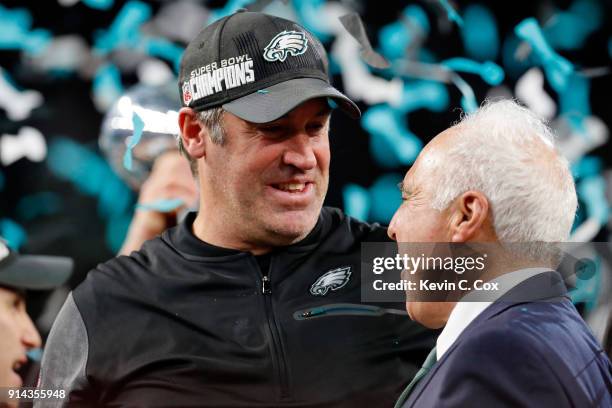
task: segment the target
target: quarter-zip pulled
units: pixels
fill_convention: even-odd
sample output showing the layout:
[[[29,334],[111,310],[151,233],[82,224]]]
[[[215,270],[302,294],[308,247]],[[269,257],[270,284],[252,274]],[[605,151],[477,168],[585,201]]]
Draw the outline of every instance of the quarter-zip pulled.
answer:
[[[268,330],[272,343],[273,363],[276,362],[276,369],[279,381],[280,395],[281,400],[290,398],[289,381],[289,373],[287,359],[287,354],[282,339],[280,325],[274,311],[274,307],[271,274],[274,262],[272,255],[263,255],[270,257],[264,261],[258,260],[258,267],[261,273],[261,293],[264,298],[264,303]]]

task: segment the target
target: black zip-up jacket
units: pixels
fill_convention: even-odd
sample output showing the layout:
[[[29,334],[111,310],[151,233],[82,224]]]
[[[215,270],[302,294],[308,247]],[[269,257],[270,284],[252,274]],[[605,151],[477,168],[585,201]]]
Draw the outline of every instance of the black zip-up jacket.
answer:
[[[52,329],[43,358],[40,388],[68,390],[71,403],[123,406],[278,407],[391,407],[405,385],[410,381],[434,343],[433,334],[401,315],[380,313],[383,308],[404,309],[404,304],[365,304],[361,302],[360,249],[362,242],[387,240],[385,228],[356,221],[336,209],[324,208],[314,229],[302,242],[274,251],[265,262],[249,253],[220,248],[204,243],[193,235],[191,228],[195,214],[190,214],[182,224],[145,243],[140,251],[118,257],[98,266],[68,298]],[[266,270],[260,270],[260,265],[269,265]]]

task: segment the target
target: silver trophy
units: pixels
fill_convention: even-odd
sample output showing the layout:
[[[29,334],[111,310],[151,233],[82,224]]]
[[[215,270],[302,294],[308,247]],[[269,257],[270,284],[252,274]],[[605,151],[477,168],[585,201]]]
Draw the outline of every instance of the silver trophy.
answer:
[[[177,138],[179,134],[178,119],[178,111],[180,107],[177,85],[173,82],[162,85],[155,85],[139,84],[131,88],[113,104],[106,114],[102,123],[99,141],[100,148],[116,173],[134,190],[138,190],[150,174],[155,159],[168,150],[177,148]],[[135,115],[145,124],[137,144],[131,148],[131,169],[127,169],[123,162],[126,152],[133,143],[134,139],[134,120]]]

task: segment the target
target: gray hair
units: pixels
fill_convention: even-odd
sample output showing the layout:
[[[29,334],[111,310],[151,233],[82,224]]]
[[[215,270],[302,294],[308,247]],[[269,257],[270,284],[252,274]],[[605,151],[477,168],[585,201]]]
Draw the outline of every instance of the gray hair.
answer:
[[[224,109],[221,106],[208,109],[197,113],[197,118],[203,126],[207,128],[209,136],[212,142],[219,145],[223,145],[225,141],[225,133],[222,121]],[[178,141],[178,147],[180,152],[189,162],[192,173],[194,177],[197,176],[197,163],[195,159],[191,157],[185,149],[182,141],[182,137],[179,136]]]
[[[534,113],[511,100],[487,101],[474,113],[464,116],[454,128],[457,132],[451,136],[450,146],[445,157],[444,168],[432,175],[436,180],[430,180],[433,197],[432,206],[438,210],[444,209],[461,194],[470,190],[477,190],[485,194],[490,204],[496,233],[501,243],[525,243],[523,254],[533,260],[556,259],[556,255],[546,250],[551,247],[544,242],[562,242],[568,239],[575,217],[577,199],[574,181],[567,160],[561,156],[554,144],[554,136],[550,128]]]

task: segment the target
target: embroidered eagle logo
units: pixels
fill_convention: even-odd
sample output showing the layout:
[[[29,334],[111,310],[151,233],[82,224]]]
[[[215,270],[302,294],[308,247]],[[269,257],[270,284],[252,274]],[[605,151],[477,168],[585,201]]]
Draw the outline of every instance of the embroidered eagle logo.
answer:
[[[288,55],[295,56],[301,55],[307,50],[308,44],[308,40],[306,37],[304,32],[294,31],[282,31],[274,37],[266,47],[265,47],[263,56],[265,60],[272,62],[277,61],[284,62]]]
[[[326,296],[329,290],[335,291],[345,286],[348,282],[351,275],[351,267],[347,266],[331,270],[319,277],[310,288],[310,294],[317,296]]]

